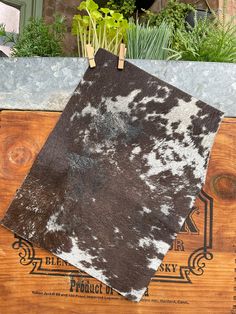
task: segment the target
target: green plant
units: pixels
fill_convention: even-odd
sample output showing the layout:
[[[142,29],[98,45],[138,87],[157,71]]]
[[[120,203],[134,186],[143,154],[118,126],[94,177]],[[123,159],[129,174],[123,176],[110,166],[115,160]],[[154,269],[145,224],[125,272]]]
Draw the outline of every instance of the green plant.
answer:
[[[110,9],[120,13],[123,14],[124,17],[127,18],[131,17],[134,13],[136,8],[136,0],[109,0],[107,4],[108,8],[110,8]]]
[[[32,19],[27,25],[14,46],[12,50],[12,55],[16,57],[42,56],[59,56],[63,54],[62,49],[62,41],[66,30],[64,17],[59,16],[55,16],[55,21],[51,25],[47,25],[42,19]]]
[[[206,19],[198,20],[195,18],[195,27],[188,26],[187,29],[185,28],[177,30],[175,36],[175,40],[172,49],[170,50],[171,54],[170,59],[177,59],[195,61],[224,62],[236,62],[236,26],[232,21],[227,23],[220,21],[217,17],[213,20]]]
[[[77,36],[78,50],[78,54],[81,56],[86,56],[86,44],[91,44],[94,48],[95,52],[100,48],[104,48],[117,55],[120,43],[124,40],[126,35],[126,31],[129,25],[127,20],[123,16],[123,15],[107,8],[101,8],[99,9],[97,4],[92,0],[87,0],[82,2],[78,8],[80,11],[85,10],[87,14],[82,16],[81,14],[75,15],[73,18],[72,33]]]
[[[175,29],[182,28],[185,22],[185,19],[189,11],[193,11],[194,7],[193,6],[189,4],[181,3],[177,0],[169,0],[167,3],[166,7],[163,9],[158,13],[154,13],[149,11],[145,11],[146,15],[144,15],[144,19],[148,20],[149,25],[154,25],[159,26],[164,21]]]
[[[133,22],[131,26],[127,32],[127,55],[129,58],[146,59],[158,59],[160,60],[167,59],[168,56],[168,52],[167,48],[169,47],[171,38],[171,27],[163,21],[159,27],[155,26],[156,27],[151,27],[147,25],[140,25],[137,21],[135,25]]]

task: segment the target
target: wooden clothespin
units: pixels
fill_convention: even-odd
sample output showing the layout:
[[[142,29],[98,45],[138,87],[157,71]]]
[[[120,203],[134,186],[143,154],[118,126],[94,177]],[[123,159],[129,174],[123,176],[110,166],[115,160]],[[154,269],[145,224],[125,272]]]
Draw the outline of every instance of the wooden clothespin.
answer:
[[[89,44],[87,44],[86,47],[87,55],[89,63],[90,68],[92,68],[96,67],[96,65],[94,57],[94,48]]]
[[[118,65],[118,69],[122,70],[123,68],[124,70],[124,65],[126,52],[127,48],[126,50],[125,44],[121,43],[120,46],[119,56]]]

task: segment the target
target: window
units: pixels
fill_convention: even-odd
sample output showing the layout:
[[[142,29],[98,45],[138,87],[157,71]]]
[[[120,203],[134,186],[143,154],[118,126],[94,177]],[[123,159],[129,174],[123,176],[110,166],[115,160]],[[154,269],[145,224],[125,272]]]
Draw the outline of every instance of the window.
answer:
[[[0,24],[4,24],[6,32],[16,33],[17,34],[19,33],[20,17],[20,11],[19,9],[1,2],[0,3]],[[3,43],[0,38],[0,50],[4,52],[7,56],[8,55],[10,54],[10,46],[8,45],[2,45]]]
[[[18,33],[22,31],[24,26],[31,17],[39,18],[42,17],[43,0],[4,0],[0,2],[0,24],[6,24],[6,32],[11,32]],[[10,47],[2,47],[1,37],[0,39],[0,49],[8,55],[9,55]]]

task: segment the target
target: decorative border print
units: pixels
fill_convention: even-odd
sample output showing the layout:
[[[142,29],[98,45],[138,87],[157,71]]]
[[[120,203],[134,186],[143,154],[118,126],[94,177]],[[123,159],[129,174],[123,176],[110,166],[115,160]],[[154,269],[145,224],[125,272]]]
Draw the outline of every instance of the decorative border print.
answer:
[[[200,247],[198,247],[192,251],[192,253],[188,256],[186,264],[178,266],[178,272],[168,272],[163,271],[163,275],[159,270],[152,279],[153,282],[179,283],[190,284],[192,283],[191,276],[199,276],[203,275],[206,266],[205,261],[213,260],[213,255],[211,251],[213,242],[212,230],[213,228],[213,200],[203,189],[199,195],[200,206],[193,208],[186,220],[178,237],[175,241],[180,241],[176,243],[178,247],[182,245],[181,234],[186,234],[189,236],[203,236],[203,240]],[[19,251],[20,264],[24,265],[31,265],[33,266],[29,274],[37,275],[56,276],[62,276],[86,278],[92,278],[84,272],[76,269],[68,263],[63,261],[59,258],[50,256],[42,258],[37,255],[37,249],[29,242],[15,235],[16,241],[12,244],[12,248]],[[199,214],[200,211],[203,216],[203,228],[200,230],[194,220],[194,215]],[[159,267],[161,268],[170,267],[163,264]],[[176,250],[182,251],[177,248]],[[56,264],[57,268],[54,267]]]

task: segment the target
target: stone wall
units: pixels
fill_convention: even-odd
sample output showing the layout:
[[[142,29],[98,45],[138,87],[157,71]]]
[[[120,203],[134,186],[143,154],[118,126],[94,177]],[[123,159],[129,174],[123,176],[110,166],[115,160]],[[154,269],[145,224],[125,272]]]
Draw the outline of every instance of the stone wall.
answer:
[[[46,22],[51,23],[53,20],[53,14],[58,13],[65,16],[66,17],[67,31],[64,42],[64,50],[66,54],[67,55],[71,56],[76,55],[77,50],[76,37],[71,35],[71,25],[73,16],[77,13],[77,7],[80,4],[81,0],[44,0],[43,7],[43,16],[46,21]]]

